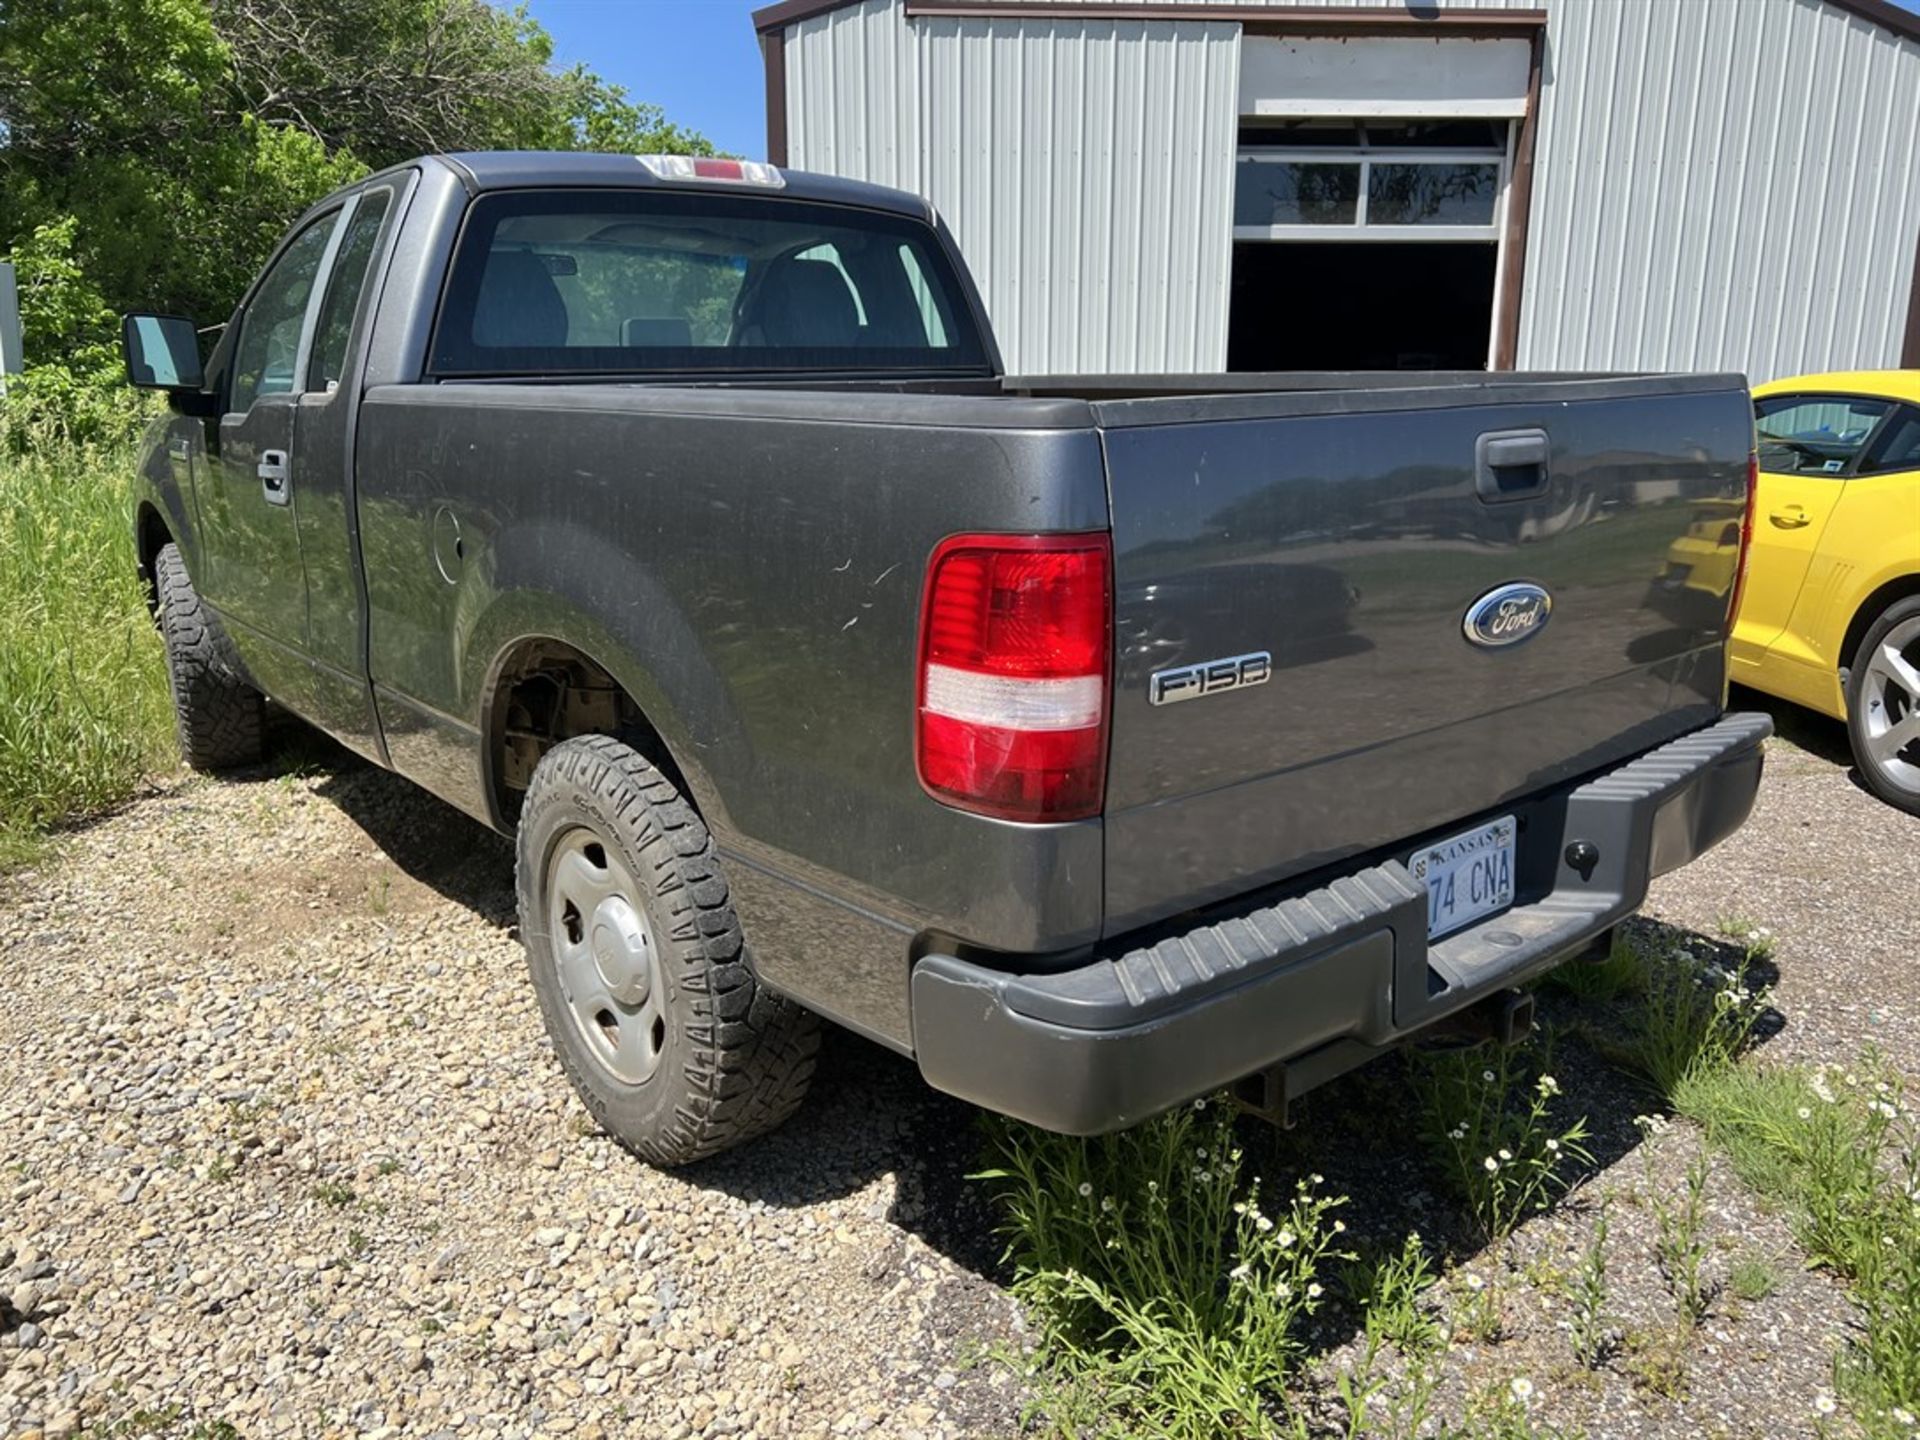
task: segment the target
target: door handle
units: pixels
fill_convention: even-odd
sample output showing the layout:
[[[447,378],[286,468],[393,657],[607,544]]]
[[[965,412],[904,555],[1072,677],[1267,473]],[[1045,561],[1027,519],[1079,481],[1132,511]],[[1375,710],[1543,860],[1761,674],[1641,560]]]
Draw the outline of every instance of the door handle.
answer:
[[[1769,516],[1770,522],[1778,528],[1787,529],[1795,529],[1804,527],[1811,522],[1803,507],[1798,505],[1788,505],[1772,511]]]
[[[1550,478],[1551,441],[1544,429],[1482,433],[1475,442],[1475,490],[1484,503],[1494,504],[1526,499],[1540,495],[1548,489]]]
[[[290,483],[289,460],[287,452],[280,450],[262,450],[259,456],[256,472],[262,482],[263,494],[268,503],[283,506],[290,503]]]

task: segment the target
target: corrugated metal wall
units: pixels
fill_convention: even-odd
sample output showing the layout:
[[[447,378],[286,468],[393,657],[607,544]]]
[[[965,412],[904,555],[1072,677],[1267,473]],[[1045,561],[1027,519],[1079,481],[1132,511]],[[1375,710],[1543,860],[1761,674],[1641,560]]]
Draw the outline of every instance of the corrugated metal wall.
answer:
[[[1819,0],[1442,0],[1450,8],[1546,8],[1549,22],[1518,364],[1541,369],[1738,369],[1758,380],[1809,370],[1897,365],[1920,227],[1920,45]],[[1011,365],[1022,370],[1208,369],[1223,365],[1237,27],[1214,23],[905,20],[895,0],[870,0],[788,30],[790,161],[923,191],[947,214],[984,286]],[[1378,0],[1293,0],[1342,6]]]
[[[1219,370],[1225,365],[1239,27],[1227,22],[903,19],[890,0],[866,1],[794,26],[787,36],[789,163],[911,189],[929,197],[949,223],[979,281],[1010,371]]]

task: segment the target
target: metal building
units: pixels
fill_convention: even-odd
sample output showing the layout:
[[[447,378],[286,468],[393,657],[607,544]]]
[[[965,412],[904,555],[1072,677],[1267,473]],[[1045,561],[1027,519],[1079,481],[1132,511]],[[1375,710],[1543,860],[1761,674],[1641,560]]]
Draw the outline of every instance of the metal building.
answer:
[[[939,207],[979,278],[1010,369],[1025,373],[1317,368],[1737,369],[1757,380],[1820,369],[1920,366],[1920,21],[1887,0],[1532,0],[1410,0],[1406,5],[1242,0],[786,0],[755,13],[767,69],[769,158],[916,191]]]

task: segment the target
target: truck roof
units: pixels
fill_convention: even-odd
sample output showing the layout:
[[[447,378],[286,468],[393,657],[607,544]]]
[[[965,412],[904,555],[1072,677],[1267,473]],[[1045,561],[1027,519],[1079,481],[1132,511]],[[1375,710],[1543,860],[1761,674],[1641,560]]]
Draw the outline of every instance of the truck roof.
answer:
[[[540,186],[699,189],[719,193],[770,193],[761,187],[726,181],[657,179],[631,154],[534,151],[491,151],[442,154],[433,157],[453,169],[472,192]],[[785,186],[775,194],[798,199],[862,206],[930,220],[932,211],[925,200],[908,192],[839,177],[780,168]]]

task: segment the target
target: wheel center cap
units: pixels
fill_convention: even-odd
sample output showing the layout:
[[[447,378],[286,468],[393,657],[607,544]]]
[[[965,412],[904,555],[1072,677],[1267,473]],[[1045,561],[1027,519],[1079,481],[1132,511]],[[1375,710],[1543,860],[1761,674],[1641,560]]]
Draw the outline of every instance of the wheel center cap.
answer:
[[[613,999],[625,1006],[642,1006],[650,994],[652,974],[651,945],[645,925],[636,911],[625,899],[615,896],[604,900],[595,910],[589,934],[590,950],[602,981]]]

